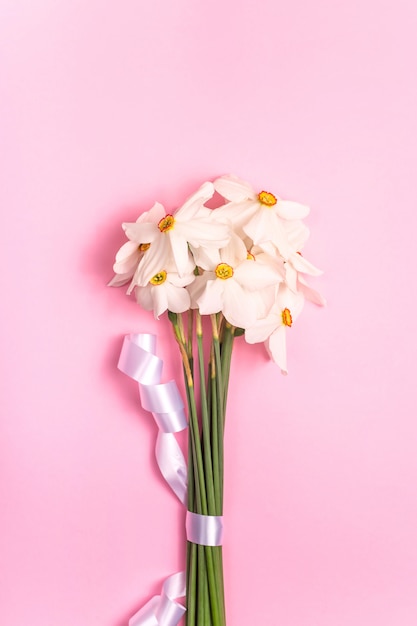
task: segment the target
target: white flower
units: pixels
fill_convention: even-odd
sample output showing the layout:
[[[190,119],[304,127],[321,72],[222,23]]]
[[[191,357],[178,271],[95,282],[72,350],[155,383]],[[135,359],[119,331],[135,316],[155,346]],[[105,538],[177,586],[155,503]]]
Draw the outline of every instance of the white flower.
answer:
[[[131,280],[135,273],[139,264],[145,253],[150,248],[150,243],[146,241],[141,242],[129,241],[122,245],[116,255],[113,270],[116,274],[107,286],[120,286],[125,284]],[[142,214],[137,220],[136,224],[143,223],[150,223],[154,220],[161,208],[161,204],[155,203],[151,210]],[[130,287],[128,293],[133,289]]]
[[[299,278],[299,273],[307,274],[313,276],[320,276],[323,272],[304,257],[301,253],[303,247],[309,236],[309,230],[300,220],[295,221],[286,223],[285,227],[292,249],[285,262],[286,275],[285,280],[288,286],[295,292],[298,290]]]
[[[202,276],[198,276],[189,289],[193,305],[199,308],[201,314],[213,314],[221,311],[228,322],[237,327],[246,328],[255,323],[262,305],[260,291],[280,282],[280,277],[276,270],[270,265],[259,264],[248,256],[245,244],[239,237],[233,235],[229,244],[220,251],[221,262],[210,271],[206,271]]]
[[[259,320],[252,326],[245,331],[245,338],[248,343],[258,343],[264,341],[268,352],[274,362],[278,364],[283,374],[287,374],[286,341],[286,333],[303,308],[304,300],[303,295],[299,293],[294,294],[286,285],[280,284],[275,302],[270,312],[266,318]]]
[[[276,246],[279,252],[284,258],[288,258],[293,250],[283,223],[288,220],[299,220],[307,216],[309,212],[308,207],[298,203],[281,199],[270,192],[263,190],[258,193],[246,182],[231,175],[221,177],[214,182],[215,190],[230,202],[217,210],[230,219],[239,235],[241,230],[252,239],[255,245],[261,244],[270,241]]]
[[[167,310],[177,313],[181,313],[187,311],[190,307],[190,296],[185,286],[190,284],[195,278],[192,273],[180,278],[176,271],[172,272],[162,269],[153,276],[146,286],[135,286],[135,293],[137,301],[145,310],[153,310],[155,318],[159,319],[159,316]]]
[[[202,249],[209,257],[211,249],[215,251],[227,244],[230,238],[228,226],[212,219],[211,212],[204,204],[214,194],[214,188],[212,183],[207,182],[194,194],[174,214],[165,214],[163,207],[159,204],[159,211],[155,216],[153,223],[125,223],[123,227],[128,238],[132,241],[139,243],[145,241],[151,244],[149,253],[142,259],[135,276],[135,283],[144,287],[155,274],[173,258],[180,277],[186,274],[189,262],[189,251]]]

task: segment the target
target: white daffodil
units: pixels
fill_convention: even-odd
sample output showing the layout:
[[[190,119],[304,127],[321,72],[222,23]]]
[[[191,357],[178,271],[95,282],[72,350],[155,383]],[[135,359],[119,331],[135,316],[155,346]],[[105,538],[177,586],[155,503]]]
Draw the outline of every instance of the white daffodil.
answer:
[[[313,276],[320,276],[323,272],[304,257],[301,253],[303,247],[309,236],[309,229],[300,221],[296,220],[293,222],[286,222],[285,227],[292,250],[285,261],[286,277],[285,282],[295,293],[298,289],[298,279],[300,273],[307,274]]]
[[[116,274],[107,286],[122,286],[131,280],[135,273],[139,264],[143,257],[145,252],[150,248],[150,242],[145,241],[141,242],[131,241],[127,241],[119,250],[116,255],[113,270]],[[161,212],[164,213],[163,207],[159,203],[155,203],[151,210],[144,213],[138,218],[136,223],[152,223]],[[129,294],[133,287],[128,290]]]
[[[245,334],[246,341],[251,344],[255,343],[264,342],[271,359],[278,364],[283,374],[287,374],[286,341],[286,333],[300,313],[303,307],[304,301],[304,297],[301,293],[294,294],[286,285],[280,284],[274,305],[268,315],[263,319],[259,320],[252,326],[246,329]]]
[[[138,244],[144,241],[151,243],[150,253],[143,257],[135,276],[136,285],[146,286],[149,280],[173,257],[179,276],[184,276],[187,272],[189,261],[189,251],[202,249],[209,258],[212,250],[216,251],[228,243],[230,238],[229,229],[226,224],[216,222],[211,215],[211,210],[204,206],[205,202],[212,197],[214,190],[213,184],[208,182],[202,185],[199,190],[188,199],[182,207],[172,214],[166,213],[161,204],[157,219],[152,223],[127,223],[123,224],[127,237]]]
[[[268,268],[269,273],[272,269],[275,275],[275,280],[272,285],[259,291],[260,298],[257,317],[258,319],[266,317],[275,301],[276,294],[279,284],[285,281],[286,272],[285,271],[285,263],[280,255],[276,254],[276,247],[270,244],[270,252],[265,252],[263,248],[259,246],[252,246],[248,251],[247,258],[256,262],[257,266]]]
[[[297,202],[282,200],[269,191],[262,190],[258,193],[247,182],[243,181],[232,175],[219,177],[214,183],[215,190],[229,202],[217,210],[222,214],[228,217],[239,235],[241,230],[252,239],[255,245],[270,241],[275,245],[282,256],[286,259],[292,251],[291,245],[285,232],[284,222],[288,220],[300,220],[307,216],[310,208]]]
[[[176,271],[172,272],[161,269],[150,280],[146,286],[135,286],[135,293],[137,301],[145,310],[153,310],[155,318],[159,319],[159,316],[167,310],[177,313],[181,313],[187,311],[190,307],[190,296],[185,287],[194,281],[195,275],[189,274],[180,278]]]
[[[193,305],[199,308],[201,314],[213,314],[221,311],[228,322],[237,327],[246,328],[254,323],[258,316],[261,303],[260,291],[278,283],[280,277],[272,266],[257,264],[255,260],[249,257],[244,242],[234,234],[229,244],[220,251],[221,262],[210,271],[204,272],[202,276],[198,276],[195,281],[189,288]]]
[[[314,276],[318,276],[322,274],[321,270],[317,268],[303,257],[300,252],[292,253],[285,262],[286,276],[285,280],[288,286],[295,292],[299,289],[297,287],[300,273],[308,274]]]

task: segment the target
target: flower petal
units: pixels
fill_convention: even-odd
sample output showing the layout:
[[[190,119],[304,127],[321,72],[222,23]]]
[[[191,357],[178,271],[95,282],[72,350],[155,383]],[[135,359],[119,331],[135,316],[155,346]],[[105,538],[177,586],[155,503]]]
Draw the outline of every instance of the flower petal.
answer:
[[[158,272],[164,269],[172,263],[170,243],[165,234],[160,234],[160,236],[154,241],[149,249],[145,253],[136,271],[132,282],[137,285],[146,286],[151,278]]]
[[[202,246],[207,248],[213,246],[220,248],[226,245],[230,238],[230,231],[228,225],[223,223],[217,223],[212,220],[204,219],[195,220],[183,222],[178,221],[171,233],[175,231],[181,235],[185,241],[196,247]]]
[[[294,292],[297,292],[297,284],[298,274],[293,265],[288,262],[285,263],[285,268],[286,272],[285,281],[290,290]]]
[[[128,283],[132,278],[132,276],[131,272],[129,272],[125,274],[116,274],[107,284],[107,286],[115,287],[119,287],[124,285]]]
[[[293,249],[297,251],[301,250],[308,239],[310,234],[309,228],[300,220],[288,220],[284,222],[284,227],[287,234],[288,240]]]
[[[125,274],[129,273],[132,277],[140,260],[142,256],[138,248],[138,243],[129,241],[121,247],[116,256],[116,261],[113,266],[113,269],[116,274]]]
[[[240,231],[245,224],[256,214],[259,209],[259,202],[253,199],[250,199],[239,202],[232,202],[216,209],[213,212],[217,220],[226,223],[232,223],[234,232],[241,237],[243,235]]]
[[[166,210],[162,204],[156,201],[151,209],[140,216],[137,221],[142,223],[145,222],[153,223],[157,224],[166,214]]]
[[[189,266],[189,252],[188,248],[187,241],[178,230],[177,225],[173,229],[165,234],[168,239],[171,247],[171,252],[179,275],[182,276],[186,273]]]
[[[310,211],[309,207],[293,201],[283,200],[280,199],[275,206],[275,213],[283,219],[288,220],[303,219],[308,215]]]
[[[227,200],[235,202],[240,202],[248,198],[252,199],[256,198],[256,193],[248,182],[241,180],[236,176],[231,174],[229,175],[224,175],[213,182],[215,190]]]
[[[192,219],[198,216],[199,211],[206,201],[207,201],[214,195],[214,187],[212,182],[205,182],[195,193],[191,195],[179,209],[175,213],[175,219],[187,220]]]
[[[183,276],[179,276],[178,273],[172,272],[167,273],[167,280],[171,284],[176,287],[184,287],[192,283],[196,279],[195,275],[191,273],[187,273],[187,274]]]
[[[247,249],[243,241],[240,237],[233,233],[228,244],[222,248],[220,254],[222,262],[226,263],[233,267],[247,259]]]
[[[245,291],[233,277],[225,281],[223,297],[223,312],[224,316],[229,323],[237,327],[246,328],[254,324],[256,320],[258,305],[258,301],[253,295]]]
[[[214,270],[221,261],[219,249],[215,247],[206,248],[201,246],[197,248],[193,247],[190,243],[190,248],[194,259],[195,265],[205,270]]]
[[[261,290],[266,287],[280,283],[282,279],[278,271],[273,266],[259,263],[256,261],[248,260],[243,262],[234,270],[234,277],[243,287],[251,291]]]
[[[168,308],[168,300],[167,296],[166,283],[150,287],[153,304],[154,313],[155,319],[159,319],[160,315],[165,312]]]
[[[288,372],[287,367],[286,344],[286,326],[280,326],[269,338],[266,343],[266,348],[272,359],[281,368],[281,372],[286,375]]]
[[[223,310],[223,301],[224,281],[217,279],[207,281],[204,291],[196,300],[196,302],[202,315],[217,313]]]
[[[291,263],[295,269],[299,272],[305,273],[314,276],[318,276],[324,273],[320,269],[316,267],[311,263],[304,257],[296,253],[291,256]]]
[[[304,279],[300,275],[298,278],[298,287],[299,291],[303,294],[306,299],[319,306],[326,306],[327,303],[325,298],[317,291],[310,287]]]
[[[269,208],[261,208],[243,228],[246,234],[251,237],[255,245],[260,245],[266,242],[272,242],[277,248],[280,254],[286,259],[293,251],[289,244],[283,224],[280,218]]]
[[[133,241],[139,244],[142,243],[152,243],[155,239],[160,233],[157,224],[145,222],[123,223],[122,226],[129,240]]]
[[[168,302],[168,309],[175,313],[181,313],[187,311],[190,307],[190,296],[188,292],[185,288],[181,287],[177,287],[167,282],[166,285],[166,291]]]
[[[151,294],[152,287],[149,283],[146,287],[136,286],[135,291],[136,301],[143,309],[148,311],[152,311],[154,306],[153,304],[152,293]]]
[[[245,338],[247,342],[251,344],[263,342],[267,340],[270,336],[278,327],[282,325],[282,321],[281,320],[276,313],[272,313],[266,318],[258,321],[253,325],[247,328],[245,332]]]

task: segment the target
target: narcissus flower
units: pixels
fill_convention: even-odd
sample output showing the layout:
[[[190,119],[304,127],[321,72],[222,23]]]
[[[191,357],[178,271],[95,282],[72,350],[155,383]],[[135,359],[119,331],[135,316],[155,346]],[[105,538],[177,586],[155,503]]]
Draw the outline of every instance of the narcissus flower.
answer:
[[[195,276],[190,274],[180,278],[175,270],[172,272],[161,269],[152,277],[146,286],[135,286],[135,293],[137,301],[145,310],[153,310],[155,318],[159,319],[159,316],[167,310],[177,313],[181,313],[187,311],[190,307],[190,296],[185,286],[193,282]]]
[[[278,284],[281,279],[279,272],[271,265],[258,263],[254,260],[253,255],[249,255],[244,242],[234,234],[230,243],[220,251],[221,262],[201,276],[197,277],[195,281],[189,288],[194,306],[198,307],[202,315],[221,312],[229,323],[237,327],[246,328],[254,323],[258,316],[262,301],[260,291],[271,286]]]
[[[252,239],[255,245],[271,241],[276,247],[285,260],[293,250],[285,231],[284,222],[288,220],[300,220],[308,215],[310,209],[306,206],[292,201],[283,200],[269,191],[263,190],[257,192],[247,183],[229,174],[214,181],[214,186],[217,192],[230,202],[217,210],[223,215],[229,219],[239,234],[244,233]]]
[[[115,261],[113,268],[115,275],[112,280],[108,283],[108,286],[120,286],[125,284],[131,280],[135,273],[139,264],[143,257],[145,252],[150,248],[150,243],[146,241],[141,242],[129,241],[122,245],[116,255]],[[155,203],[151,210],[144,213],[138,218],[136,224],[152,223],[152,222],[160,209],[161,205]],[[127,291],[130,293],[131,289]]]
[[[264,342],[268,352],[273,361],[277,363],[283,374],[287,374],[286,341],[286,333],[296,319],[303,308],[304,301],[304,297],[301,293],[295,294],[285,285],[281,284],[279,288],[275,302],[269,314],[263,319],[259,320],[252,326],[245,331],[245,338],[248,343],[255,343]]]
[[[152,310],[157,318],[166,310],[179,313],[198,308],[201,315],[222,313],[230,325],[246,329],[246,338],[249,343],[264,342],[271,357],[286,374],[286,334],[301,311],[305,298],[319,305],[325,305],[324,298],[306,282],[307,275],[317,276],[322,272],[304,257],[301,251],[309,236],[309,230],[302,220],[309,214],[309,207],[298,203],[281,199],[270,190],[255,191],[250,184],[231,174],[203,184],[180,208],[170,213],[158,202],[135,222],[122,224],[128,240],[118,251],[114,267],[115,277],[108,283],[115,287],[129,282],[128,293],[134,291],[138,303],[147,310]],[[216,209],[209,209],[206,204],[216,190],[227,202]]]
[[[135,283],[141,286],[146,286],[150,279],[172,258],[175,263],[179,275],[184,276],[187,272],[189,260],[189,251],[202,248],[206,256],[210,257],[211,249],[216,253],[219,248],[227,244],[230,238],[229,229],[227,225],[213,220],[211,215],[212,211],[203,205],[212,196],[214,192],[213,184],[207,182],[176,211],[171,214],[166,213],[162,205],[155,205],[152,223],[124,223],[123,227],[129,240],[138,243],[146,241],[151,244],[150,253],[145,256],[141,262],[135,275]]]
[[[300,220],[285,223],[285,229],[287,233],[288,239],[291,243],[292,251],[287,258],[285,262],[286,277],[285,282],[294,292],[298,291],[299,277],[300,273],[315,276],[320,276],[323,272],[304,257],[301,252],[309,236],[309,230]]]

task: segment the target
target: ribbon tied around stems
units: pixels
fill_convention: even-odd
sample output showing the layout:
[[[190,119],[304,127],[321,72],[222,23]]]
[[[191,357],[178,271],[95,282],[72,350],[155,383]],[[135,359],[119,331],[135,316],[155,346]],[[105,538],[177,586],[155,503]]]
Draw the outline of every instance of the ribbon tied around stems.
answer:
[[[119,370],[138,382],[141,406],[152,414],[158,427],[158,434],[155,451],[158,465],[163,476],[182,504],[186,505],[187,493],[187,468],[183,454],[173,434],[184,430],[188,425],[184,409],[184,404],[175,381],[160,383],[163,363],[156,355],[156,336],[151,334],[131,334],[125,336],[118,364]],[[175,600],[186,595],[186,572],[179,572],[167,578],[163,584],[161,595],[152,597],[129,621],[129,626],[176,626],[186,611],[185,607]],[[211,546],[222,546],[223,524],[222,516],[201,515],[187,510],[186,523],[187,539],[196,544]]]
[[[118,364],[119,370],[138,382],[142,407],[152,413],[158,428],[158,434],[155,451],[158,465],[163,476],[179,500],[185,505],[187,497],[187,468],[183,454],[174,434],[188,427],[184,408],[184,404],[175,381],[160,383],[163,363],[156,355],[156,336],[149,334],[132,334],[125,336]],[[179,572],[164,580],[161,596],[155,596],[129,620],[129,626],[176,626],[186,611],[185,607],[176,601],[177,598],[184,597],[186,592],[185,572]]]
[[[223,537],[223,516],[218,516],[202,515],[187,510],[186,521],[186,532],[188,541],[196,544],[208,546],[221,546]]]

